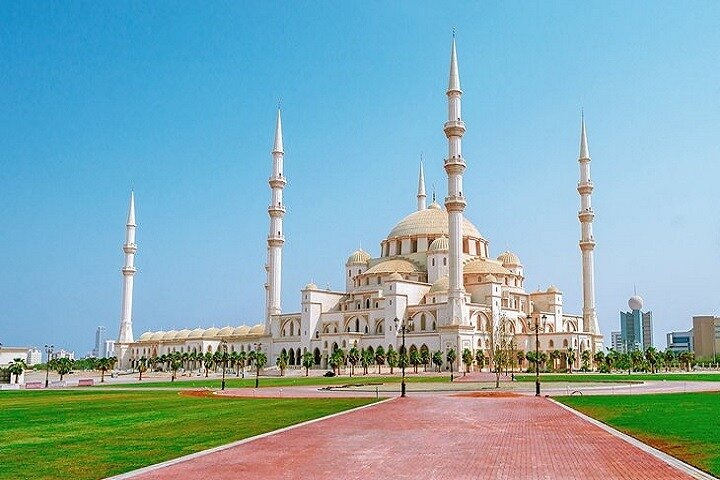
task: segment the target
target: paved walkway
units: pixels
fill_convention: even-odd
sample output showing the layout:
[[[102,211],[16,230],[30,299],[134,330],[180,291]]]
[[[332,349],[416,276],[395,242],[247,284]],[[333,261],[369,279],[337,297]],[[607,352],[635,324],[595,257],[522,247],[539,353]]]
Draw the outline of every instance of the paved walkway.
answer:
[[[600,479],[685,479],[690,477],[649,454],[543,398],[515,396],[477,398],[467,394],[398,398],[367,408],[275,434],[139,475],[140,479],[257,479],[305,478],[310,479],[370,479],[374,478],[411,479]]]

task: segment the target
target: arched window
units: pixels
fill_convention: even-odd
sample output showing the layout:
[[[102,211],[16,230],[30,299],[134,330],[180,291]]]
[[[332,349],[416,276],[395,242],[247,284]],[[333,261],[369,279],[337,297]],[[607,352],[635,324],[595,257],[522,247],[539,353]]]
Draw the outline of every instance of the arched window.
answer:
[[[369,330],[367,325],[365,325],[364,330],[366,334],[367,334]]]
[[[420,330],[424,331],[425,329],[426,331],[426,319],[425,314],[421,314],[420,325]]]
[[[355,330],[356,332],[360,332],[360,325],[359,318],[356,318],[355,321]]]
[[[447,266],[447,257],[443,257],[443,266]]]
[[[549,348],[554,348],[554,342],[551,338],[551,340],[549,340]]]
[[[435,259],[434,257],[431,261],[431,264],[434,268],[435,264]]]
[[[369,310],[370,306],[370,299],[366,299],[366,308],[368,308]]]
[[[437,321],[433,320],[432,325],[432,330],[435,331],[436,329],[436,322]]]

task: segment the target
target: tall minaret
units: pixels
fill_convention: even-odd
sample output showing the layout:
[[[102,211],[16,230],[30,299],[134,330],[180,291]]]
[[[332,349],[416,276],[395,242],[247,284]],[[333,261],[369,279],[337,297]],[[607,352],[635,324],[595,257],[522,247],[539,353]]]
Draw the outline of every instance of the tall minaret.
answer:
[[[444,131],[448,141],[448,157],[445,161],[444,166],[448,176],[448,195],[445,200],[445,204],[449,218],[449,291],[448,289],[449,322],[454,325],[463,324],[465,296],[462,275],[462,234],[463,214],[466,204],[462,191],[462,176],[466,166],[462,154],[461,141],[466,130],[461,115],[461,92],[458,68],[455,39],[453,35],[448,89],[446,93],[448,98],[448,120],[444,125]]]
[[[418,211],[426,209],[426,198],[424,174],[423,164],[421,160],[420,166],[419,175],[418,189],[417,198]]]
[[[134,264],[134,257],[137,250],[137,246],[135,242],[136,223],[135,216],[135,211],[134,192],[131,192],[129,210],[126,225],[126,236],[123,248],[125,255],[125,262],[122,269],[123,281],[123,294],[122,299],[120,329],[117,343],[122,344],[132,343],[134,341],[132,327],[133,282],[136,271]]]
[[[581,115],[581,136],[579,160],[580,168],[580,179],[577,189],[580,196],[580,209],[578,216],[581,226],[581,239],[579,243],[582,255],[583,306],[583,326],[581,330],[600,334],[595,307],[594,272],[594,260],[593,253],[595,245],[592,229],[594,214],[591,203],[591,197],[593,186],[590,176],[590,158],[587,141],[584,115]]]
[[[286,211],[282,197],[284,188],[287,180],[283,174],[283,161],[284,153],[282,135],[281,112],[278,108],[274,144],[272,151],[273,167],[272,175],[268,181],[271,188],[271,202],[268,208],[270,220],[270,226],[268,238],[268,255],[266,267],[267,272],[266,295],[266,333],[270,333],[271,321],[271,315],[281,314],[281,271],[282,249],[285,240],[282,225],[284,215]]]

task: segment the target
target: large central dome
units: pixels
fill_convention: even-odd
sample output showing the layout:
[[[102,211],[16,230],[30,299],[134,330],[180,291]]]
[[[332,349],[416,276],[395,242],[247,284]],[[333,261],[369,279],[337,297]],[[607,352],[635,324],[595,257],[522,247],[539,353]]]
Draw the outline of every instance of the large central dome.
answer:
[[[427,209],[419,210],[412,213],[401,220],[391,231],[387,238],[389,239],[401,237],[420,236],[427,236],[438,237],[444,235],[449,235],[448,218],[448,212],[436,202],[433,202]],[[463,218],[462,236],[479,239],[483,238],[479,231],[467,218]]]

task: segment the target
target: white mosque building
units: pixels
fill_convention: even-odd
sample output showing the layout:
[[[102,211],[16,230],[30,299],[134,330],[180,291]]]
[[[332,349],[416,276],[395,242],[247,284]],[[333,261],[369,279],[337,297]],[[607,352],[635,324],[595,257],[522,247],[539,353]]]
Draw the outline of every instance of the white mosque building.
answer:
[[[525,276],[521,261],[516,254],[506,250],[494,259],[490,254],[489,242],[463,214],[467,202],[462,181],[466,163],[461,146],[466,127],[462,119],[460,82],[455,42],[453,38],[448,89],[448,118],[443,127],[448,143],[448,154],[443,166],[447,174],[448,193],[442,206],[434,200],[427,206],[422,164],[420,170],[416,210],[400,220],[380,243],[380,254],[376,257],[361,249],[351,253],[344,265],[345,288],[341,291],[322,289],[310,282],[301,291],[301,310],[296,312],[283,312],[281,307],[282,251],[284,242],[283,219],[286,211],[282,196],[286,181],[283,168],[283,146],[281,116],[278,110],[272,159],[270,218],[267,256],[266,309],[264,323],[252,326],[146,332],[135,341],[132,330],[132,294],[136,246],[134,197],[131,196],[124,250],[127,262],[122,270],[124,281],[120,332],[115,349],[122,369],[131,368],[137,360],[174,352],[215,352],[224,340],[231,352],[260,348],[268,354],[271,366],[283,351],[289,355],[291,365],[299,365],[303,354],[311,351],[318,367],[326,367],[329,354],[338,348],[399,349],[401,342],[396,319],[406,323],[406,348],[461,352],[465,349],[490,351],[494,334],[500,325],[511,335],[518,350],[529,351],[535,348],[535,324],[539,325],[540,351],[575,349],[578,364],[580,353],[588,349],[593,354],[604,347],[595,309],[593,254],[595,243],[592,231],[593,213],[591,198],[593,188],[584,119],[581,124],[579,193],[581,200],[580,210],[583,300],[583,311],[579,314],[566,313],[563,308],[563,293],[553,285],[542,291],[527,292],[524,287]]]

